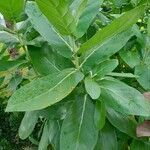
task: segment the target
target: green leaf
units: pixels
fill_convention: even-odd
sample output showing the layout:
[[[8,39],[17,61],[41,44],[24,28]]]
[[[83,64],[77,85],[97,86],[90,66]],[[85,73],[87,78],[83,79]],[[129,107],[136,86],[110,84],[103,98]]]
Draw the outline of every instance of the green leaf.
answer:
[[[110,73],[107,75],[117,77],[130,78],[138,78],[138,76],[134,75],[131,73],[119,73],[114,72]]]
[[[83,12],[87,4],[88,0],[73,0],[73,1],[70,6],[70,8],[72,11],[73,16],[75,16],[75,18],[78,22],[80,16]]]
[[[15,92],[18,86],[22,81],[23,79],[21,74],[17,74],[16,72],[15,76],[14,74],[8,84],[7,88],[10,93],[14,93],[14,90]]]
[[[150,148],[150,142],[143,141],[137,140],[133,140],[133,141],[130,147],[130,150],[149,150]]]
[[[140,57],[137,50],[133,50],[131,51],[123,49],[124,50],[121,50],[119,54],[120,54],[121,57],[125,62],[127,64],[132,68],[133,68],[140,63],[141,59],[140,61]]]
[[[94,120],[95,124],[97,128],[97,129],[101,130],[104,126],[105,124],[106,110],[104,102],[102,101],[97,100],[96,103],[95,107]]]
[[[58,68],[53,60],[48,58],[47,53],[52,52],[50,48],[46,47],[43,45],[42,47],[28,46],[28,49],[32,62],[33,65],[35,70],[41,75],[46,75],[54,73],[59,73],[60,71],[60,69]]]
[[[14,93],[10,99],[9,100],[6,110],[7,112],[14,111],[30,111],[42,109],[52,105],[58,102],[64,98],[69,94],[72,92],[72,91],[83,78],[84,76],[81,72],[75,69],[66,69],[64,70],[58,74],[54,74],[46,76],[42,78],[35,80],[28,84],[22,87]]]
[[[25,0],[1,0],[0,3],[0,12],[4,15],[5,19],[12,21],[12,20],[16,20],[20,19],[21,15],[22,11],[23,12]]]
[[[86,77],[84,83],[85,81],[85,88],[87,92],[91,97],[93,99],[98,99],[100,95],[101,91],[99,84],[92,79],[87,77],[87,79]]]
[[[113,0],[115,4],[115,6],[120,8],[124,6],[122,5],[128,4],[128,0]]]
[[[47,120],[45,123],[42,136],[41,137],[40,144],[39,142],[38,150],[47,150],[47,148],[50,144],[52,145],[54,149],[59,146],[59,138],[58,140],[59,136],[59,132],[60,134],[59,130],[60,131],[58,123],[59,123],[58,121],[54,120]]]
[[[80,37],[82,37],[85,33],[96,16],[98,14],[100,6],[103,2],[103,0],[87,0],[87,4],[86,4],[85,8],[81,14],[81,16],[79,18],[77,26],[75,33],[75,36]],[[76,2],[75,0],[74,3]]]
[[[47,17],[50,22],[51,23],[55,26],[60,33],[66,35],[70,35],[75,30],[76,24],[75,19],[72,14],[69,8],[69,4],[68,1],[64,0],[36,0],[36,2],[38,5],[43,14]]]
[[[17,37],[17,36],[14,35],[5,31],[0,31],[0,41],[1,43],[10,44],[14,44],[19,43],[19,41]]]
[[[150,38],[150,17],[148,20],[147,32],[148,30],[148,35]]]
[[[101,62],[105,60],[112,55],[121,49],[126,43],[129,40],[133,33],[131,33],[131,31],[126,32],[122,32],[128,29],[134,24],[135,24],[139,17],[144,13],[145,9],[145,5],[142,5],[138,7],[128,12],[127,12],[120,17],[113,21],[112,23],[96,33],[92,38],[82,45],[79,51],[79,53],[83,53],[84,54],[81,58],[80,63],[81,63],[80,67],[85,67],[85,65],[93,67],[91,66],[96,62],[100,60]]]
[[[101,94],[104,100],[105,104],[109,106],[117,111],[118,111],[124,114],[134,115],[145,116],[150,116],[150,103],[147,101],[146,101],[144,97],[140,92],[133,88],[118,80],[111,78],[106,78],[108,79],[104,79],[100,81],[99,80],[99,84],[102,90],[102,92]]]
[[[64,69],[73,67],[74,66],[72,62],[67,58],[63,57],[60,55],[56,53],[54,53],[49,45],[44,44],[42,45],[40,46],[42,47],[28,46],[28,49],[31,59],[33,65],[35,70],[41,75],[46,75],[54,73],[58,73]]]
[[[55,149],[59,149],[59,148],[60,144],[59,146],[60,134],[60,124],[58,120],[49,120],[49,141],[53,147]]]
[[[19,137],[24,140],[25,139],[30,136],[30,135],[33,131],[38,120],[39,115],[38,112],[39,111],[34,111],[30,112],[26,112],[23,119],[22,120],[21,124],[19,128]]]
[[[58,54],[53,52],[50,46],[49,46],[45,44],[44,43],[41,47],[29,46],[28,45],[28,49],[32,62],[33,65],[35,70],[41,75],[46,75],[54,73],[58,73],[62,70],[66,68],[68,68],[73,67],[73,66],[72,62],[68,59]]]
[[[115,130],[112,125],[108,122],[107,121],[104,127],[100,132],[98,142],[94,150],[117,150],[118,148],[117,138],[116,135]]]
[[[114,36],[108,40],[107,40],[103,43],[102,43],[97,46],[90,49],[84,53],[82,55],[80,59],[80,67],[84,69],[86,71],[92,70],[93,67],[98,65],[100,63],[106,60],[111,56],[120,50],[127,42],[133,35],[133,33],[131,29],[127,31],[126,31]]]
[[[48,21],[44,15],[41,12],[35,2],[30,2],[32,1],[28,2],[27,1],[26,8],[26,12],[30,20],[34,27],[41,35],[52,47],[55,50],[60,54],[63,56],[68,58],[71,57],[73,51],[71,47],[68,43],[68,39],[67,38],[60,35],[53,27]],[[41,23],[42,21],[42,25]]]
[[[94,49],[92,48],[96,46],[98,47],[102,45],[103,43],[107,41],[107,39],[111,38],[118,34],[119,33],[120,33],[128,29],[134,24],[135,24],[142,14],[144,13],[145,9],[145,5],[140,5],[142,6],[136,7],[136,8],[129,11],[124,14],[120,17],[115,20],[109,25],[104,28],[96,33],[92,38],[81,46],[80,52],[84,53],[85,52],[91,49]]]
[[[13,61],[1,60],[0,61],[0,77],[2,77],[14,70],[16,69],[21,65],[27,62],[25,61],[27,60],[22,59],[24,58],[20,58],[18,59]]]
[[[50,122],[46,121],[44,127],[41,139],[39,143],[38,150],[46,150],[49,144],[50,144],[49,141],[49,123]]]
[[[99,76],[97,77],[101,78],[110,73],[118,66],[118,60],[116,59],[110,59],[112,60],[107,60],[103,62],[98,65],[92,70],[94,75]]]
[[[1,86],[4,80],[4,78],[0,78],[0,86]]]
[[[107,117],[111,124],[119,130],[124,133],[126,133],[126,134],[131,136],[132,137],[136,137],[136,128],[137,124],[133,116],[129,116],[125,114],[120,113],[116,111],[109,107],[107,107]]]
[[[141,64],[135,67],[135,75],[139,76],[137,79],[137,80],[144,89],[149,90],[150,90],[150,64],[149,66],[144,64]]]
[[[95,129],[94,120],[93,115],[94,117],[94,106],[91,100],[85,94],[84,98],[83,96],[77,96],[77,100],[76,98],[73,105],[70,109],[62,125],[60,141],[60,150],[88,150],[86,149],[92,150],[94,147],[96,143],[98,135],[98,130]]]

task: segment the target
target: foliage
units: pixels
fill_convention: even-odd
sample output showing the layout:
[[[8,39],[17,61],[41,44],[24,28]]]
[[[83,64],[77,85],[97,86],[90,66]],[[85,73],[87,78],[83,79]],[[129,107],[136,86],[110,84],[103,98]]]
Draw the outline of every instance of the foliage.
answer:
[[[19,130],[19,137],[24,140],[28,138],[33,144],[37,145],[39,150],[45,150],[50,149],[59,150],[115,150],[119,149],[124,150],[128,149],[133,150],[146,150],[150,149],[149,132],[148,125],[150,117],[150,103],[143,93],[150,91],[150,3],[146,0],[121,0],[38,0],[32,1],[14,0],[8,1],[4,0],[0,2],[0,11],[4,17],[4,23],[0,25],[0,40],[1,44],[0,55],[0,98],[9,98],[6,110],[6,112],[25,112]],[[143,127],[147,129],[147,133],[142,132]]]

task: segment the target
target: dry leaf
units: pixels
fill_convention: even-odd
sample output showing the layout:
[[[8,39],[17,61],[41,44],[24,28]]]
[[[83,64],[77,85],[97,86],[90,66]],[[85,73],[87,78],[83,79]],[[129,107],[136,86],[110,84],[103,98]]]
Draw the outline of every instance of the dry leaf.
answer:
[[[145,121],[145,122],[139,125],[136,129],[137,138],[138,137],[146,137],[150,136],[150,121]]]
[[[146,99],[149,100],[150,100],[150,92],[146,92],[143,94]]]

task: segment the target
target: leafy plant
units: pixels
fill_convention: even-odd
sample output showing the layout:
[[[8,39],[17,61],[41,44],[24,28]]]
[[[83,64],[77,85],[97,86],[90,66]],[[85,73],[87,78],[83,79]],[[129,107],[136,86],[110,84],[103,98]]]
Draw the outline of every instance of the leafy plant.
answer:
[[[19,135],[22,140],[28,138],[31,142],[38,146],[38,150],[54,149],[59,150],[115,150],[119,149],[124,150],[128,149],[135,150],[139,149],[143,150],[150,149],[150,142],[148,137],[144,138],[138,138],[136,131],[137,126],[150,118],[150,102],[144,97],[143,93],[150,91],[150,44],[150,36],[149,1],[121,1],[117,0],[113,1],[95,0],[49,0],[19,1],[19,5],[14,5],[18,0],[11,0],[11,4],[6,1],[0,1],[0,11],[3,15],[6,22],[6,26],[1,25],[0,38],[1,45],[0,58],[0,91],[4,97],[10,97],[7,104],[6,112],[26,112],[19,128]]]

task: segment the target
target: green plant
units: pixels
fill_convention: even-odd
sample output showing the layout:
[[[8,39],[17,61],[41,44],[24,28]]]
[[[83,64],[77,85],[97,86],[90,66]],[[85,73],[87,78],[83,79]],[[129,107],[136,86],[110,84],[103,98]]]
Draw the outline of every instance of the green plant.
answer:
[[[1,90],[4,97],[10,97],[6,110],[6,112],[24,111],[25,115],[21,123],[19,130],[19,135],[22,140],[28,138],[37,145],[39,150],[53,149],[68,150],[110,150],[123,149],[140,150],[150,149],[149,137],[141,138],[137,138],[145,135],[136,135],[136,129],[139,124],[150,118],[150,102],[144,97],[143,93],[150,90],[150,44],[150,21],[148,21],[149,13],[149,2],[144,0],[138,1],[126,1],[80,0],[39,0],[31,1],[17,0],[5,1],[0,1],[0,11],[4,16],[7,27],[1,25],[0,40],[2,44],[0,54],[0,64]],[[19,3],[19,5],[14,4]]]

